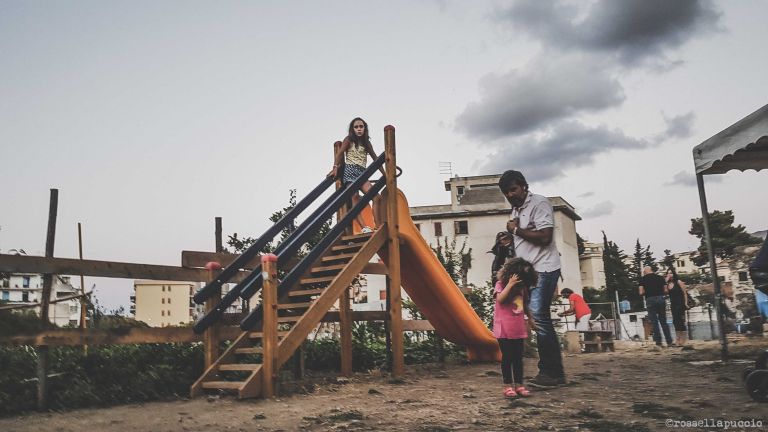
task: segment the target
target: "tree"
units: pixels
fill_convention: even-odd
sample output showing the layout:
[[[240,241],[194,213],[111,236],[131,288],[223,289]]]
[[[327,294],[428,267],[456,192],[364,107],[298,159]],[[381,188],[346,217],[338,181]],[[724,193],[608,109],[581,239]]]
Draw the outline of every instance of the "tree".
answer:
[[[671,253],[671,249],[665,249],[664,252],[665,255],[662,261],[663,263],[666,268],[670,268],[674,267],[675,258],[674,257]]]
[[[449,245],[448,241],[446,236],[441,245],[439,237],[437,240],[437,246],[432,248],[438,259],[448,273],[451,278],[457,285],[461,283],[462,285],[466,286],[467,276],[468,271],[471,267],[471,258],[472,248],[465,252],[466,244],[466,240],[462,245],[460,249],[456,250],[456,239],[453,239]]]
[[[577,250],[579,255],[582,255],[585,251],[585,242],[586,242],[577,232]]]
[[[298,258],[304,256],[327,235],[331,228],[330,221],[327,221],[307,239],[305,243],[305,248],[300,249],[297,253]],[[240,238],[237,233],[232,233],[227,241],[227,245],[233,248],[236,253],[242,253],[255,243],[257,238],[248,237]],[[278,245],[282,242],[296,230],[295,220],[281,231],[280,238],[269,243],[259,252],[264,253],[271,253],[275,251]],[[296,206],[296,188],[289,190],[289,202],[287,206],[280,210],[273,212],[269,219],[273,223],[277,223],[286,214]]]
[[[727,210],[723,212],[716,210],[709,214],[710,233],[712,238],[712,245],[716,256],[722,259],[732,256],[735,247],[745,245],[759,244],[762,240],[747,233],[743,225],[733,226],[734,220],[733,210]],[[690,234],[700,239],[700,245],[698,249],[699,255],[693,258],[693,263],[699,266],[709,263],[709,257],[704,236],[703,222],[701,218],[692,218],[691,225]]]
[[[603,257],[606,280],[606,287],[609,299],[614,299],[617,292],[620,299],[629,301],[633,309],[642,309],[642,299],[638,292],[636,283],[633,282],[630,276],[630,268],[625,262],[627,256],[616,244],[608,240],[604,231],[603,238],[604,246]]]

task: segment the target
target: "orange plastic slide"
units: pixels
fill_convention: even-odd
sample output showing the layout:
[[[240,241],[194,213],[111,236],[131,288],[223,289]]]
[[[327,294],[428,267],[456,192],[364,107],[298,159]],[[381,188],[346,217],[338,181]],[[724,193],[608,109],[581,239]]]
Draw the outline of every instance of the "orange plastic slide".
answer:
[[[457,344],[467,347],[469,360],[478,361],[499,361],[501,357],[496,339],[481,320],[441,264],[430,247],[422,237],[410,216],[408,202],[403,193],[398,190],[398,219],[401,243],[401,284],[410,297],[433,326],[438,334],[445,339]],[[387,262],[386,252],[382,251],[382,259]],[[382,197],[382,206],[386,206],[386,198]],[[381,214],[387,214],[383,208]]]

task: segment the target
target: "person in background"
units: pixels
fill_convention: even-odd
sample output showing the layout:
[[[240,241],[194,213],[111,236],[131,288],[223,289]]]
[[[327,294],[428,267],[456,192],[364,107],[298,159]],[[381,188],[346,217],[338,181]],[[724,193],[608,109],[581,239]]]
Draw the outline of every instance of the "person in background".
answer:
[[[676,335],[676,344],[679,346],[685,345],[687,341],[686,313],[688,301],[688,295],[685,287],[685,283],[681,281],[673,267],[669,267],[665,278],[669,295],[671,312]]]
[[[507,261],[515,257],[514,243],[513,242],[512,237],[508,232],[505,231],[497,233],[495,243],[489,252],[493,254],[494,256],[491,267],[491,274],[492,284],[495,285],[497,278],[497,274],[499,270]]]
[[[750,276],[754,284],[755,289],[761,291],[764,295],[768,295],[768,236],[766,236],[759,252],[755,259],[750,266],[749,270]]]
[[[527,311],[527,299],[529,287],[536,285],[538,274],[530,263],[520,258],[513,258],[502,265],[497,274],[497,281],[494,288],[494,297],[495,301],[493,321],[493,334],[497,339],[502,355],[501,368],[503,380],[503,390],[505,398],[513,398],[519,396],[526,397],[530,395],[529,391],[523,386],[523,358],[525,341],[529,336],[525,318]],[[529,317],[529,324],[533,319]]]
[[[666,303],[665,296],[667,293],[667,287],[664,278],[654,273],[650,266],[643,267],[643,275],[640,279],[639,284],[639,294],[645,297],[648,315],[653,331],[653,338],[656,345],[660,347],[662,346],[661,334],[663,334],[669,347],[675,346],[671,336],[666,317]]]
[[[582,296],[574,292],[569,288],[565,288],[561,290],[561,296],[570,302],[570,308],[557,314],[561,317],[572,315],[575,315],[576,323],[576,330],[583,331],[589,331],[589,321],[592,312]]]

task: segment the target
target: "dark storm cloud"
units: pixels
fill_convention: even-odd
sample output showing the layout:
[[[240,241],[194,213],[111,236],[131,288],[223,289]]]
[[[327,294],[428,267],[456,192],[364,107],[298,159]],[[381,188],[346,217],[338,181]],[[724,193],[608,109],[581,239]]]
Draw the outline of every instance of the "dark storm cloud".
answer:
[[[666,129],[662,136],[665,138],[687,138],[691,136],[693,124],[696,115],[692,112],[689,113],[672,117],[663,116],[666,123]]]
[[[624,92],[619,82],[602,68],[599,61],[577,55],[537,61],[522,69],[517,69],[502,75],[488,75],[481,80],[481,101],[470,103],[456,119],[456,128],[474,138],[490,140],[523,134],[544,126],[548,123],[572,116],[580,112],[593,112],[619,105],[625,100]]]
[[[593,163],[596,155],[613,150],[622,149],[641,149],[650,146],[647,141],[626,136],[622,131],[605,127],[588,127],[576,122],[562,122],[540,137],[529,136],[506,143],[500,143],[495,153],[489,156],[483,167],[483,172],[502,172],[508,169],[521,170],[529,181],[543,181],[557,178],[563,175],[565,170]]]
[[[515,30],[523,30],[546,45],[562,49],[573,49],[607,53],[615,56],[623,64],[628,66],[643,62],[654,63],[666,59],[666,53],[677,48],[700,33],[717,30],[721,14],[710,0],[598,0],[584,11],[561,2],[551,2],[535,0],[520,0],[510,7],[499,11],[496,18],[513,25]]]
[[[673,175],[672,179],[664,184],[666,186],[675,186],[696,187],[697,185],[696,177],[693,173],[683,170],[682,170]],[[708,176],[706,180],[708,182],[716,183],[721,181],[723,177],[713,176]]]
[[[591,207],[583,210],[578,209],[578,214],[583,218],[595,218],[612,214],[615,208],[614,204],[610,201],[605,201],[598,203]]]

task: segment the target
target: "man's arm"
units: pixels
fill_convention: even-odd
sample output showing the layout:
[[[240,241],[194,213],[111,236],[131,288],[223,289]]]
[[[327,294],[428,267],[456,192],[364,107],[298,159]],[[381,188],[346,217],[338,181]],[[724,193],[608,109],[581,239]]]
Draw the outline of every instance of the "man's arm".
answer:
[[[541,230],[528,229],[518,228],[518,220],[511,220],[507,222],[507,230],[511,233],[513,233],[518,236],[529,242],[539,246],[546,246],[550,244],[553,238],[553,227],[542,228]]]
[[[640,296],[644,296],[645,295],[645,291],[644,286],[640,285],[639,288],[639,292]]]

